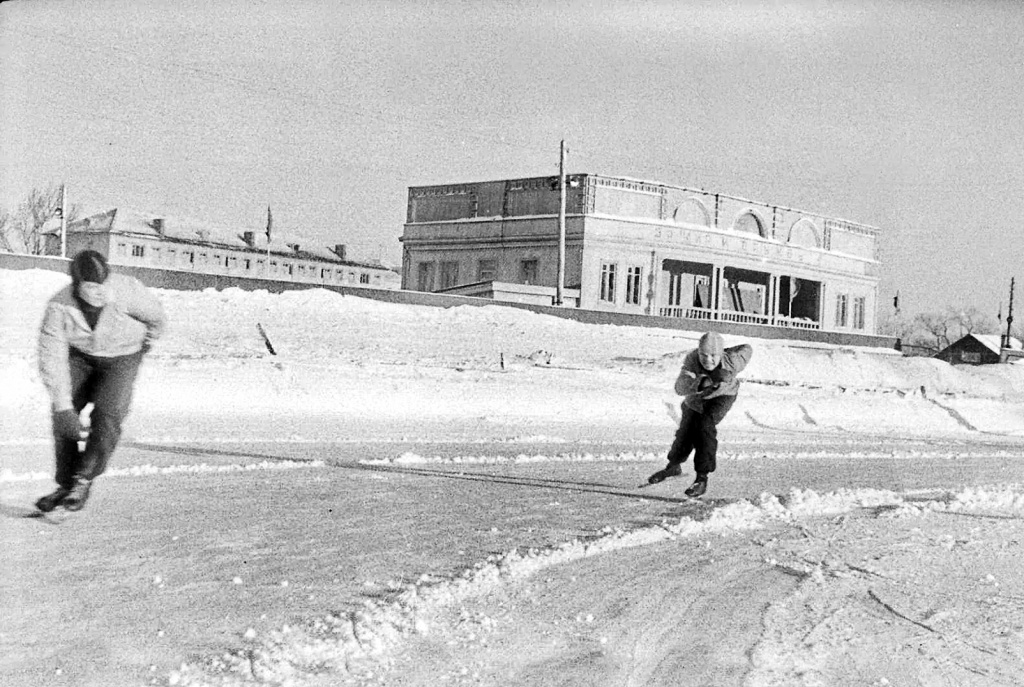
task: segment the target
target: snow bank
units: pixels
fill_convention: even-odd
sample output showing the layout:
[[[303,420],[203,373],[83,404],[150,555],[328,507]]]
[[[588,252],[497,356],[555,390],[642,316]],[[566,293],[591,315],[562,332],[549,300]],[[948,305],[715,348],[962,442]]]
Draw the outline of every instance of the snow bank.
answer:
[[[1024,484],[972,487],[956,493],[939,494],[934,500],[909,502],[917,494],[868,489],[821,493],[796,489],[782,497],[764,493],[757,504],[742,500],[713,509],[703,521],[687,517],[658,526],[627,530],[606,527],[599,536],[589,540],[578,539],[545,549],[514,550],[490,557],[451,579],[438,579],[427,576],[393,591],[388,601],[367,601],[361,609],[347,614],[330,614],[298,626],[287,626],[260,636],[251,629],[244,634],[249,646],[198,664],[184,664],[170,675],[169,684],[197,687],[211,685],[230,686],[301,683],[303,679],[328,671],[344,676],[367,679],[388,663],[395,652],[412,633],[429,634],[437,616],[445,608],[517,583],[549,567],[676,539],[710,535],[726,536],[762,527],[768,520],[799,520],[865,509],[883,510],[890,517],[913,517],[936,511],[1001,514],[1005,517],[1024,518]]]
[[[209,289],[197,292],[156,290],[169,314],[171,326],[168,335],[155,349],[154,358],[163,362],[201,359],[224,360],[234,357],[264,357],[268,354],[255,326],[261,322],[274,344],[280,360],[318,362],[349,359],[367,362],[397,358],[411,365],[435,359],[451,363],[485,354],[494,366],[500,361],[489,354],[504,352],[508,361],[543,350],[573,366],[621,367],[626,362],[644,362],[674,373],[683,355],[695,344],[698,333],[635,327],[590,325],[502,306],[438,308],[380,302],[319,289],[290,291],[279,294],[230,288],[220,291]],[[964,394],[977,398],[1024,397],[1024,370],[1019,366],[954,367],[934,359],[904,358],[892,351],[755,339],[755,354],[745,375],[748,379],[811,388],[927,390],[943,394]],[[4,373],[14,361],[33,362],[37,329],[46,300],[69,280],[66,275],[44,270],[0,270],[0,296],[5,304],[5,326],[0,338]]]
[[[682,357],[695,344],[698,333],[636,327],[589,325],[502,306],[442,308],[386,303],[315,289],[277,293],[231,289],[194,292],[156,290],[168,312],[171,327],[144,364],[125,434],[136,441],[279,439],[284,436],[321,442],[337,436],[336,426],[361,418],[380,420],[478,421],[487,424],[610,424],[658,427],[668,434],[680,411],[672,387]],[[892,351],[757,339],[739,399],[722,428],[883,434],[1024,435],[1024,365],[954,366],[935,360],[902,357]],[[5,445],[49,441],[49,400],[36,372],[36,335],[46,299],[69,280],[66,275],[43,270],[0,270],[0,295],[4,304],[4,327],[0,328],[0,431]],[[276,354],[270,353],[256,325],[268,335]]]

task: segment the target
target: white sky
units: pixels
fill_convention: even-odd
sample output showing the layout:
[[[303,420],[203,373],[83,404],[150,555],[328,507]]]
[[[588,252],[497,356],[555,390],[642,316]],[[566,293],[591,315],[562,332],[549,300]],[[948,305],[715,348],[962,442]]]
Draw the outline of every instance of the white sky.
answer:
[[[875,224],[883,229],[880,314],[886,315],[897,288],[906,312],[975,306],[994,316],[1024,258],[1024,233],[1015,225],[1024,212],[1024,63],[1018,55],[1024,7],[1012,2],[877,3],[633,2],[487,2],[186,2],[89,0],[15,0],[0,7],[0,204],[12,207],[32,188],[67,181],[74,201],[93,206],[124,205],[147,211],[262,229],[270,202],[276,225],[330,244],[347,243],[355,257],[398,261],[408,185],[551,174],[557,169],[559,140],[570,145],[569,171],[624,175],[703,188]]]

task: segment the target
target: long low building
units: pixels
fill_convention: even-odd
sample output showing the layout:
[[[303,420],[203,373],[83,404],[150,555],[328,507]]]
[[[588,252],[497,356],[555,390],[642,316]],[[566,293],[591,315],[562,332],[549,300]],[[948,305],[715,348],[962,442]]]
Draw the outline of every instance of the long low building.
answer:
[[[568,289],[574,297],[562,301],[581,308],[681,318],[867,334],[876,333],[879,276],[878,227],[702,190],[626,178],[586,174],[566,176],[564,294]],[[506,293],[516,284],[542,288],[550,305],[558,287],[560,189],[559,176],[410,187],[403,243],[402,288],[430,292]],[[490,281],[505,285],[500,289],[487,286]]]
[[[68,223],[66,250],[68,257],[83,249],[93,249],[105,255],[111,264],[294,282],[397,289],[401,279],[395,271],[379,263],[361,262],[349,259],[344,245],[322,247],[295,236],[284,234],[275,228],[269,233],[246,230],[241,231],[202,221],[162,217],[126,209],[115,208]],[[45,254],[60,256],[62,251],[60,229],[56,226],[45,234]]]

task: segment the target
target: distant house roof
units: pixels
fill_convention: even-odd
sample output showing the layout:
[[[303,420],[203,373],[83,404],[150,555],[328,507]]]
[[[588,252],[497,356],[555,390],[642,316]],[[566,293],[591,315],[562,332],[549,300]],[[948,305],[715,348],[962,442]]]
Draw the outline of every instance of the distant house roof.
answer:
[[[970,336],[976,339],[990,350],[997,354],[1001,353],[1003,337],[1000,335],[982,335],[970,334]],[[1009,350],[1024,350],[1021,340],[1011,337],[1010,340]]]
[[[68,233],[108,233],[122,235],[146,236],[170,241],[200,245],[218,245],[240,250],[249,250],[314,260],[327,261],[349,265],[382,269],[389,269],[378,263],[359,262],[341,258],[333,249],[319,245],[307,238],[272,227],[271,238],[268,245],[265,228],[241,230],[201,220],[186,218],[166,217],[122,207],[109,209],[72,222],[68,224]],[[246,241],[246,233],[251,233],[252,245]],[[56,233],[60,227],[54,227],[45,233]]]

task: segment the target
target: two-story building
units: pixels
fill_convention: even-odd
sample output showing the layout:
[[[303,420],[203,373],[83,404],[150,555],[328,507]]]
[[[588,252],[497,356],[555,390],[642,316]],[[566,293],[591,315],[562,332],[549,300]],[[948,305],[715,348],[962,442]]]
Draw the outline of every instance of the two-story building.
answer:
[[[634,179],[588,174],[566,176],[563,304],[589,309],[771,326],[875,334],[879,278],[877,227],[718,193]],[[403,236],[402,288],[553,303],[558,277],[560,188],[558,176],[410,187]]]
[[[111,264],[294,282],[395,289],[399,287],[400,277],[395,271],[377,263],[353,261],[348,257],[345,245],[323,247],[275,228],[270,232],[234,229],[201,221],[163,217],[116,208],[68,223],[66,248],[68,257],[84,249],[93,249],[105,255]],[[45,254],[61,255],[60,228],[55,228],[46,233]]]

